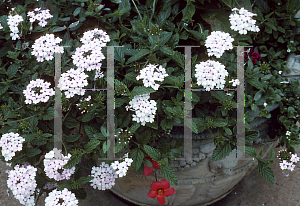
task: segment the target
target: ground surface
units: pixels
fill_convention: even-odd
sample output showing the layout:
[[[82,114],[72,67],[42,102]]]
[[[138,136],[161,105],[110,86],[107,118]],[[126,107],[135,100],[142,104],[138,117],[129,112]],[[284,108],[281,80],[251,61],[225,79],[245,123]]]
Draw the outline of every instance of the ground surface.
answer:
[[[300,206],[300,164],[299,162],[294,171],[293,170],[287,178],[282,172],[279,166],[279,160],[276,160],[271,167],[274,173],[275,179],[275,183],[273,186],[263,179],[256,168],[238,184],[234,190],[227,196],[221,200],[211,205],[212,206],[284,206]],[[101,191],[95,190],[89,186],[86,186],[89,195],[87,201],[80,201],[79,206],[135,206],[118,197],[109,191]],[[6,181],[8,176],[4,171],[9,168],[2,162],[0,162],[0,206],[21,206],[21,204],[15,199],[10,191],[8,197],[7,192],[7,185]],[[39,201],[38,206],[45,206],[44,196]],[[276,156],[278,155],[279,148],[274,148]],[[300,148],[296,148],[296,152],[300,157]]]

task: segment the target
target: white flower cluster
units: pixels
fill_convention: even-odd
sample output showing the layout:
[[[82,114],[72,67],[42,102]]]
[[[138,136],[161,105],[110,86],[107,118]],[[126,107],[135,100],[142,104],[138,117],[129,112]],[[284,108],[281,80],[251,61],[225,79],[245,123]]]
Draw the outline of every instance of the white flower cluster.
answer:
[[[23,90],[23,94],[24,94],[26,98],[25,103],[28,104],[36,104],[40,102],[47,102],[49,99],[49,97],[55,95],[55,91],[51,88],[49,90],[49,86],[52,84],[48,82],[44,82],[44,80],[42,79],[38,79],[30,81],[30,84],[28,84],[26,90]],[[35,92],[31,90],[34,88],[36,88],[38,87],[42,88],[40,90],[41,95]]]
[[[233,80],[229,81],[230,84],[231,82],[233,86],[239,85],[240,83],[241,82],[237,79],[231,79]]]
[[[119,175],[119,177],[127,176],[126,175],[127,171],[129,166],[131,166],[131,163],[134,161],[130,158],[125,158],[125,161],[120,163],[118,162],[120,161],[115,161],[115,162],[111,164],[111,167],[115,170],[117,175]],[[118,168],[118,172],[117,170]]]
[[[33,195],[36,187],[37,186],[35,178],[37,169],[32,166],[27,164],[28,165],[22,165],[22,168],[18,165],[14,166],[14,170],[10,170],[8,173],[8,177],[7,184],[8,188],[11,189],[16,199],[18,199],[22,205],[30,206],[34,206],[35,204]]]
[[[76,198],[75,194],[70,191],[66,188],[62,189],[64,190],[59,191],[56,189],[50,192],[49,194],[45,199],[45,206],[52,206],[56,205],[65,206],[73,206],[78,205],[78,201]],[[60,200],[64,200],[63,201],[61,204]]]
[[[44,62],[42,61],[46,60],[48,61],[53,59],[54,58],[53,55],[55,53],[63,53],[63,47],[58,46],[57,44],[58,44],[63,40],[59,38],[60,37],[55,38],[54,34],[47,34],[44,36],[39,37],[41,38],[36,39],[34,44],[32,45],[33,51],[32,50],[31,54],[37,57],[37,61],[40,62]]]
[[[239,31],[240,34],[247,34],[247,31],[259,32],[261,30],[255,25],[256,21],[257,20],[253,20],[251,17],[256,15],[256,14],[249,12],[245,9],[242,7],[240,10],[236,8],[234,8],[231,10],[235,12],[229,16],[230,20],[231,26],[230,28],[235,31]],[[239,14],[236,13],[237,9],[239,12]]]
[[[216,61],[210,60],[205,61],[207,62],[200,62],[200,64],[196,64],[195,67],[196,67],[195,71],[196,71],[195,77],[197,78],[197,84],[202,86],[208,91],[212,90],[215,85],[218,89],[222,89],[224,88],[225,80],[225,76],[228,76],[228,73],[224,65]]]
[[[75,166],[69,169],[64,169],[63,167],[68,161],[71,157],[71,154],[67,154],[69,155],[66,157],[62,154],[61,155],[61,150],[59,150],[56,148],[53,149],[53,150],[45,154],[44,165],[44,170],[46,174],[49,178],[53,178],[57,181],[63,180],[66,179],[70,179],[71,175],[74,174],[75,170]],[[60,173],[59,174],[58,169],[62,170],[62,173]]]
[[[76,49],[75,53],[72,55],[73,63],[78,67],[79,71],[83,72],[86,68],[87,71],[96,70],[96,74],[94,79],[105,77],[101,71],[101,66],[102,64],[100,63],[105,57],[101,51],[102,47],[106,46],[106,42],[110,42],[110,39],[107,33],[102,30],[95,28],[95,29],[90,31],[84,32],[84,33],[83,37],[79,40],[84,44],[80,47]]]
[[[164,79],[164,77],[169,76],[166,72],[165,68],[164,68],[160,65],[158,69],[157,68],[158,65],[150,64],[148,64],[145,68],[140,71],[140,76],[139,74],[136,78],[137,80],[142,79],[143,79],[144,86],[147,87],[151,86],[153,89],[158,90],[158,89],[160,85],[154,82],[155,80],[160,81],[162,82]],[[154,72],[154,70],[155,69],[159,72]]]
[[[225,50],[233,49],[232,41],[233,43],[234,39],[229,35],[231,34],[219,31],[213,31],[207,38],[205,42],[205,46],[210,49],[206,50],[208,51],[208,56],[210,56],[214,55],[218,58],[220,58],[223,54]]]
[[[141,122],[142,125],[145,126],[146,122],[150,122],[153,123],[154,121],[155,116],[157,108],[156,106],[156,102],[153,100],[148,101],[149,97],[150,99],[150,94],[143,94],[145,95],[140,95],[134,96],[134,98],[129,102],[130,106],[126,106],[126,108],[127,112],[129,108],[134,108],[129,110],[131,110],[136,112],[136,115],[133,115],[133,121]]]
[[[83,95],[85,94],[85,89],[82,89],[83,87],[88,85],[88,83],[86,79],[89,76],[82,71],[81,70],[72,68],[65,73],[61,74],[61,79],[60,77],[58,86],[60,89],[61,90],[68,90],[64,92],[67,98],[70,98],[74,96],[74,94]]]
[[[91,182],[93,183],[89,184],[95,189],[98,188],[98,190],[102,190],[111,189],[115,184],[115,178],[119,177],[118,176],[113,168],[104,162],[102,162],[102,164],[98,167],[93,166],[92,169],[90,177],[91,176],[95,178],[90,181]]]
[[[9,35],[13,38],[11,39],[14,40],[21,38],[20,37],[18,33],[19,33],[18,27],[19,23],[23,21],[23,17],[17,14],[18,15],[11,16],[13,15],[9,15],[8,18],[7,22],[12,33]]]
[[[0,147],[2,147],[2,156],[4,156],[6,162],[7,161],[11,160],[15,155],[16,150],[17,151],[21,151],[22,149],[22,143],[26,140],[22,137],[18,135],[20,134],[11,132],[9,133],[3,134],[0,141]]]
[[[293,153],[289,163],[287,160],[284,160],[280,163],[279,164],[282,170],[288,170],[293,171],[296,165],[295,165],[299,160],[299,156],[298,158],[296,153],[295,156]]]
[[[37,20],[40,22],[38,23],[41,27],[45,27],[47,24],[46,20],[51,18],[54,16],[49,13],[50,10],[49,9],[43,10],[40,9],[42,8],[38,8],[34,9],[34,11],[30,11],[28,12],[28,16],[32,17],[28,20],[31,22],[33,22]],[[36,15],[35,12],[38,12]]]

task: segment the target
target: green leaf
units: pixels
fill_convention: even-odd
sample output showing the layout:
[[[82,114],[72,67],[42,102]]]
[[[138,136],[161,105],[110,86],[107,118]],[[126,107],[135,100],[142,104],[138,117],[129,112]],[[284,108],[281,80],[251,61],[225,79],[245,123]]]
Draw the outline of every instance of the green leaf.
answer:
[[[168,19],[171,13],[171,7],[169,7],[164,11],[159,12],[158,16],[156,20],[156,23],[160,26],[158,27],[162,27],[167,19],[167,17]]]
[[[27,156],[29,157],[33,157],[41,153],[42,151],[40,149],[36,148],[27,148],[26,153]]]
[[[193,15],[194,16],[196,9],[194,5],[189,2],[188,2],[186,6],[182,11],[182,15],[183,15],[182,21],[184,22],[192,20]]]
[[[77,22],[73,22],[73,23],[69,25],[69,28],[72,28],[78,25],[79,23],[79,21],[75,21]]]
[[[258,170],[259,172],[265,180],[267,180],[269,183],[274,184],[275,179],[274,176],[273,172],[270,167],[264,167],[265,164],[268,164],[266,163],[261,162],[263,161],[258,160]]]
[[[136,85],[132,91],[131,90],[131,95],[135,96],[138,95],[142,95],[152,93],[157,91],[155,90],[151,87],[137,86]]]
[[[49,107],[43,115],[43,117],[42,115],[43,120],[50,120],[54,119],[54,108],[53,107]]]
[[[226,127],[224,129],[226,133],[226,134],[231,135],[232,135],[232,133],[231,129],[230,129]]]
[[[223,127],[227,126],[228,122],[228,119],[218,118],[216,120],[215,118],[214,125],[216,127]]]
[[[143,133],[139,134],[137,132],[136,137],[136,138],[138,142],[138,143],[143,145],[148,143],[151,137],[151,131],[149,130],[145,130]]]
[[[79,123],[77,120],[72,117],[70,116],[72,115],[68,115],[64,121],[63,120],[63,125],[70,129],[76,127]]]
[[[103,9],[105,5],[101,5],[101,3],[99,6],[95,8],[95,11],[98,12],[102,9]]]
[[[288,118],[293,118],[295,115],[294,116],[295,110],[293,107],[289,106],[288,109]]]
[[[121,0],[123,1],[119,4],[118,11],[120,15],[121,16],[126,13],[130,11],[131,9],[131,5],[129,1],[130,0]]]
[[[231,10],[233,7],[232,8],[233,0],[222,0]]]
[[[110,140],[106,140],[103,144],[102,149],[103,149],[103,153],[107,153],[105,152],[108,151],[110,147],[111,143]]]
[[[212,156],[212,160],[215,161],[221,160],[222,159],[229,155],[232,150],[230,144],[230,142],[226,142],[228,141],[225,142],[221,145],[220,145],[214,149]]]
[[[262,94],[262,91],[259,91],[255,94],[254,99],[256,101],[257,101],[261,98]]]
[[[270,148],[269,160],[270,159],[274,159],[275,157],[275,152],[273,148]]]
[[[7,74],[9,79],[10,79],[15,76],[15,75],[20,67],[20,65],[16,63],[15,63],[11,65],[10,65],[6,73]]]
[[[161,41],[159,46],[162,46],[167,43],[170,39],[173,33],[174,32],[162,32],[160,38]]]
[[[170,57],[177,62],[178,64],[179,62],[180,67],[183,68],[185,67],[185,56],[181,53],[177,51],[173,51],[173,55]]]
[[[259,9],[262,13],[268,13],[270,12],[270,8],[268,4],[265,0],[256,0],[255,4]]]
[[[75,166],[81,161],[81,156],[82,158],[83,152],[81,151],[79,152],[77,152],[76,155],[72,155],[70,159],[68,161],[66,165],[65,164],[63,168],[65,169],[69,169]]]
[[[257,158],[261,158],[263,150],[261,149]]]
[[[73,13],[74,18],[76,16],[80,13],[81,9],[81,7],[79,7],[75,9]]]
[[[86,144],[84,145],[85,153],[87,153],[87,154],[92,152],[100,143],[100,141],[98,140],[91,140]]]
[[[80,188],[78,189],[72,189],[71,192],[75,193],[76,198],[80,200],[84,200],[82,201],[86,200],[87,196],[87,192],[86,192],[85,188]]]
[[[151,157],[153,161],[159,161],[161,159],[161,155],[159,151],[152,147],[148,145],[144,145],[144,148],[147,154]]]
[[[130,127],[129,130],[131,134],[134,134],[140,126],[140,123],[136,123]]]
[[[58,19],[61,21],[70,21],[70,17],[67,17],[63,18]]]
[[[246,132],[245,135],[245,143],[250,143],[254,141],[257,137],[258,135],[258,131],[252,130],[250,130]],[[256,151],[255,154],[256,156]]]
[[[131,166],[134,171],[138,171],[142,164],[144,157],[144,153],[138,148],[136,148],[132,150],[131,153],[131,157],[133,160],[133,161],[131,165]]]
[[[161,51],[166,54],[170,56],[173,55],[173,50],[169,47],[165,46],[161,46],[163,47],[160,47],[160,51]]]
[[[147,159],[144,159],[143,162],[147,167],[153,167],[152,162]]]
[[[251,12],[252,10],[252,8],[250,0],[234,0],[234,5],[235,5],[239,8],[245,7],[244,8]]]
[[[102,125],[101,128],[101,132],[103,136],[107,137],[109,135],[107,131],[107,128]]]
[[[252,157],[256,157],[256,152],[255,148],[253,148],[245,146],[245,154],[247,154]]]
[[[131,57],[130,57],[126,63],[127,64],[131,63],[135,61],[139,60],[146,55],[152,52],[150,51],[152,50],[146,49],[142,49],[137,52]]]
[[[76,135],[66,136],[65,135],[64,140],[67,142],[74,142],[78,140],[81,136],[80,134],[74,134]]]
[[[9,85],[0,84],[0,95],[4,94],[8,89],[9,87]]]
[[[260,83],[257,77],[256,79],[253,75],[251,79],[249,78],[247,78],[246,82],[250,84],[256,88],[260,90],[264,90],[263,86],[261,82]]]
[[[72,182],[70,181],[66,181],[68,182],[65,182],[61,184],[57,187],[57,190],[61,191],[62,190],[65,188],[67,188],[69,191],[72,187]]]
[[[277,28],[274,26],[276,25],[274,25],[270,22],[265,22],[265,25],[272,29],[272,30],[277,31]]]
[[[96,131],[93,127],[86,125],[84,125],[84,128],[87,135],[90,139],[94,137],[94,133],[95,135],[97,133],[97,129]]]
[[[107,137],[105,135],[104,137],[102,133],[97,133],[92,136],[94,137],[89,139],[103,140],[106,140]]]
[[[64,30],[68,27],[57,27],[53,29],[52,32],[59,32]]]
[[[276,40],[281,43],[285,43],[285,39],[284,41],[283,37],[280,37]]]
[[[114,57],[117,61],[122,62],[124,58],[124,52],[123,48],[119,47],[117,47],[113,50],[116,51],[114,53]]]
[[[38,122],[38,118],[35,116],[29,119],[30,127],[33,128],[37,128]]]
[[[172,170],[170,166],[165,166],[167,167],[161,167],[161,173],[166,180],[175,185],[179,184],[178,183],[177,178],[175,174]]]
[[[127,100],[122,98],[116,98],[115,101],[115,108],[121,107],[123,104],[127,102]]]

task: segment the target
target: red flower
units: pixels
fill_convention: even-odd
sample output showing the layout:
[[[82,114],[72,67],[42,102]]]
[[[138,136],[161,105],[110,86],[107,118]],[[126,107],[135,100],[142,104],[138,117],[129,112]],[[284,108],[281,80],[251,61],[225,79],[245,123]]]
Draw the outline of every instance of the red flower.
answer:
[[[154,198],[157,197],[157,199],[160,205],[165,203],[165,199],[164,196],[166,196],[166,197],[171,195],[176,194],[175,189],[170,187],[169,181],[165,180],[167,179],[162,179],[161,182],[157,181],[156,181],[151,184],[151,189],[153,190],[150,190],[147,196],[150,197]]]
[[[253,49],[252,47],[249,53],[249,56],[252,56],[252,60],[253,64],[256,64],[257,60],[259,61],[263,58],[258,54],[260,53],[253,51]],[[248,54],[246,53],[244,53],[244,57],[246,58],[246,61],[248,61]]]
[[[146,176],[148,176],[153,173],[153,171],[152,167],[148,167],[144,165],[144,169],[143,174]],[[147,155],[145,159],[147,159],[151,161],[154,168],[160,168],[159,163],[157,161],[153,161],[151,157],[148,155]]]

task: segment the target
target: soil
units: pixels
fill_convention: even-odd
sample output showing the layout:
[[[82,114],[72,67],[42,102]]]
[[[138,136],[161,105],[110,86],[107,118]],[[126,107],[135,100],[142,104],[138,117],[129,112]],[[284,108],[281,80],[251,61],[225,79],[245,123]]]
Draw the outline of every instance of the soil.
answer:
[[[271,167],[275,177],[275,184],[273,185],[264,180],[256,167],[248,176],[244,177],[242,181],[238,183],[231,193],[224,198],[210,205],[213,206],[272,206],[276,205],[295,206],[300,206],[300,167],[298,164],[294,171],[289,172],[289,176],[285,176],[279,166],[279,160],[275,160]],[[110,205],[119,206],[135,206],[135,204],[130,203],[120,198],[108,190],[104,191],[95,190],[88,185],[85,185],[89,195],[86,201],[79,201],[79,206],[112,206]],[[2,160],[0,163],[0,183],[1,187],[0,198],[0,206],[21,206],[18,200],[14,198],[12,193],[9,189],[9,196],[6,180],[7,182],[8,174],[4,172],[8,168]],[[45,196],[42,196],[37,205],[40,206],[45,206]],[[283,148],[274,148],[276,156],[278,155],[278,151]],[[300,148],[295,148],[296,153],[300,156]]]

